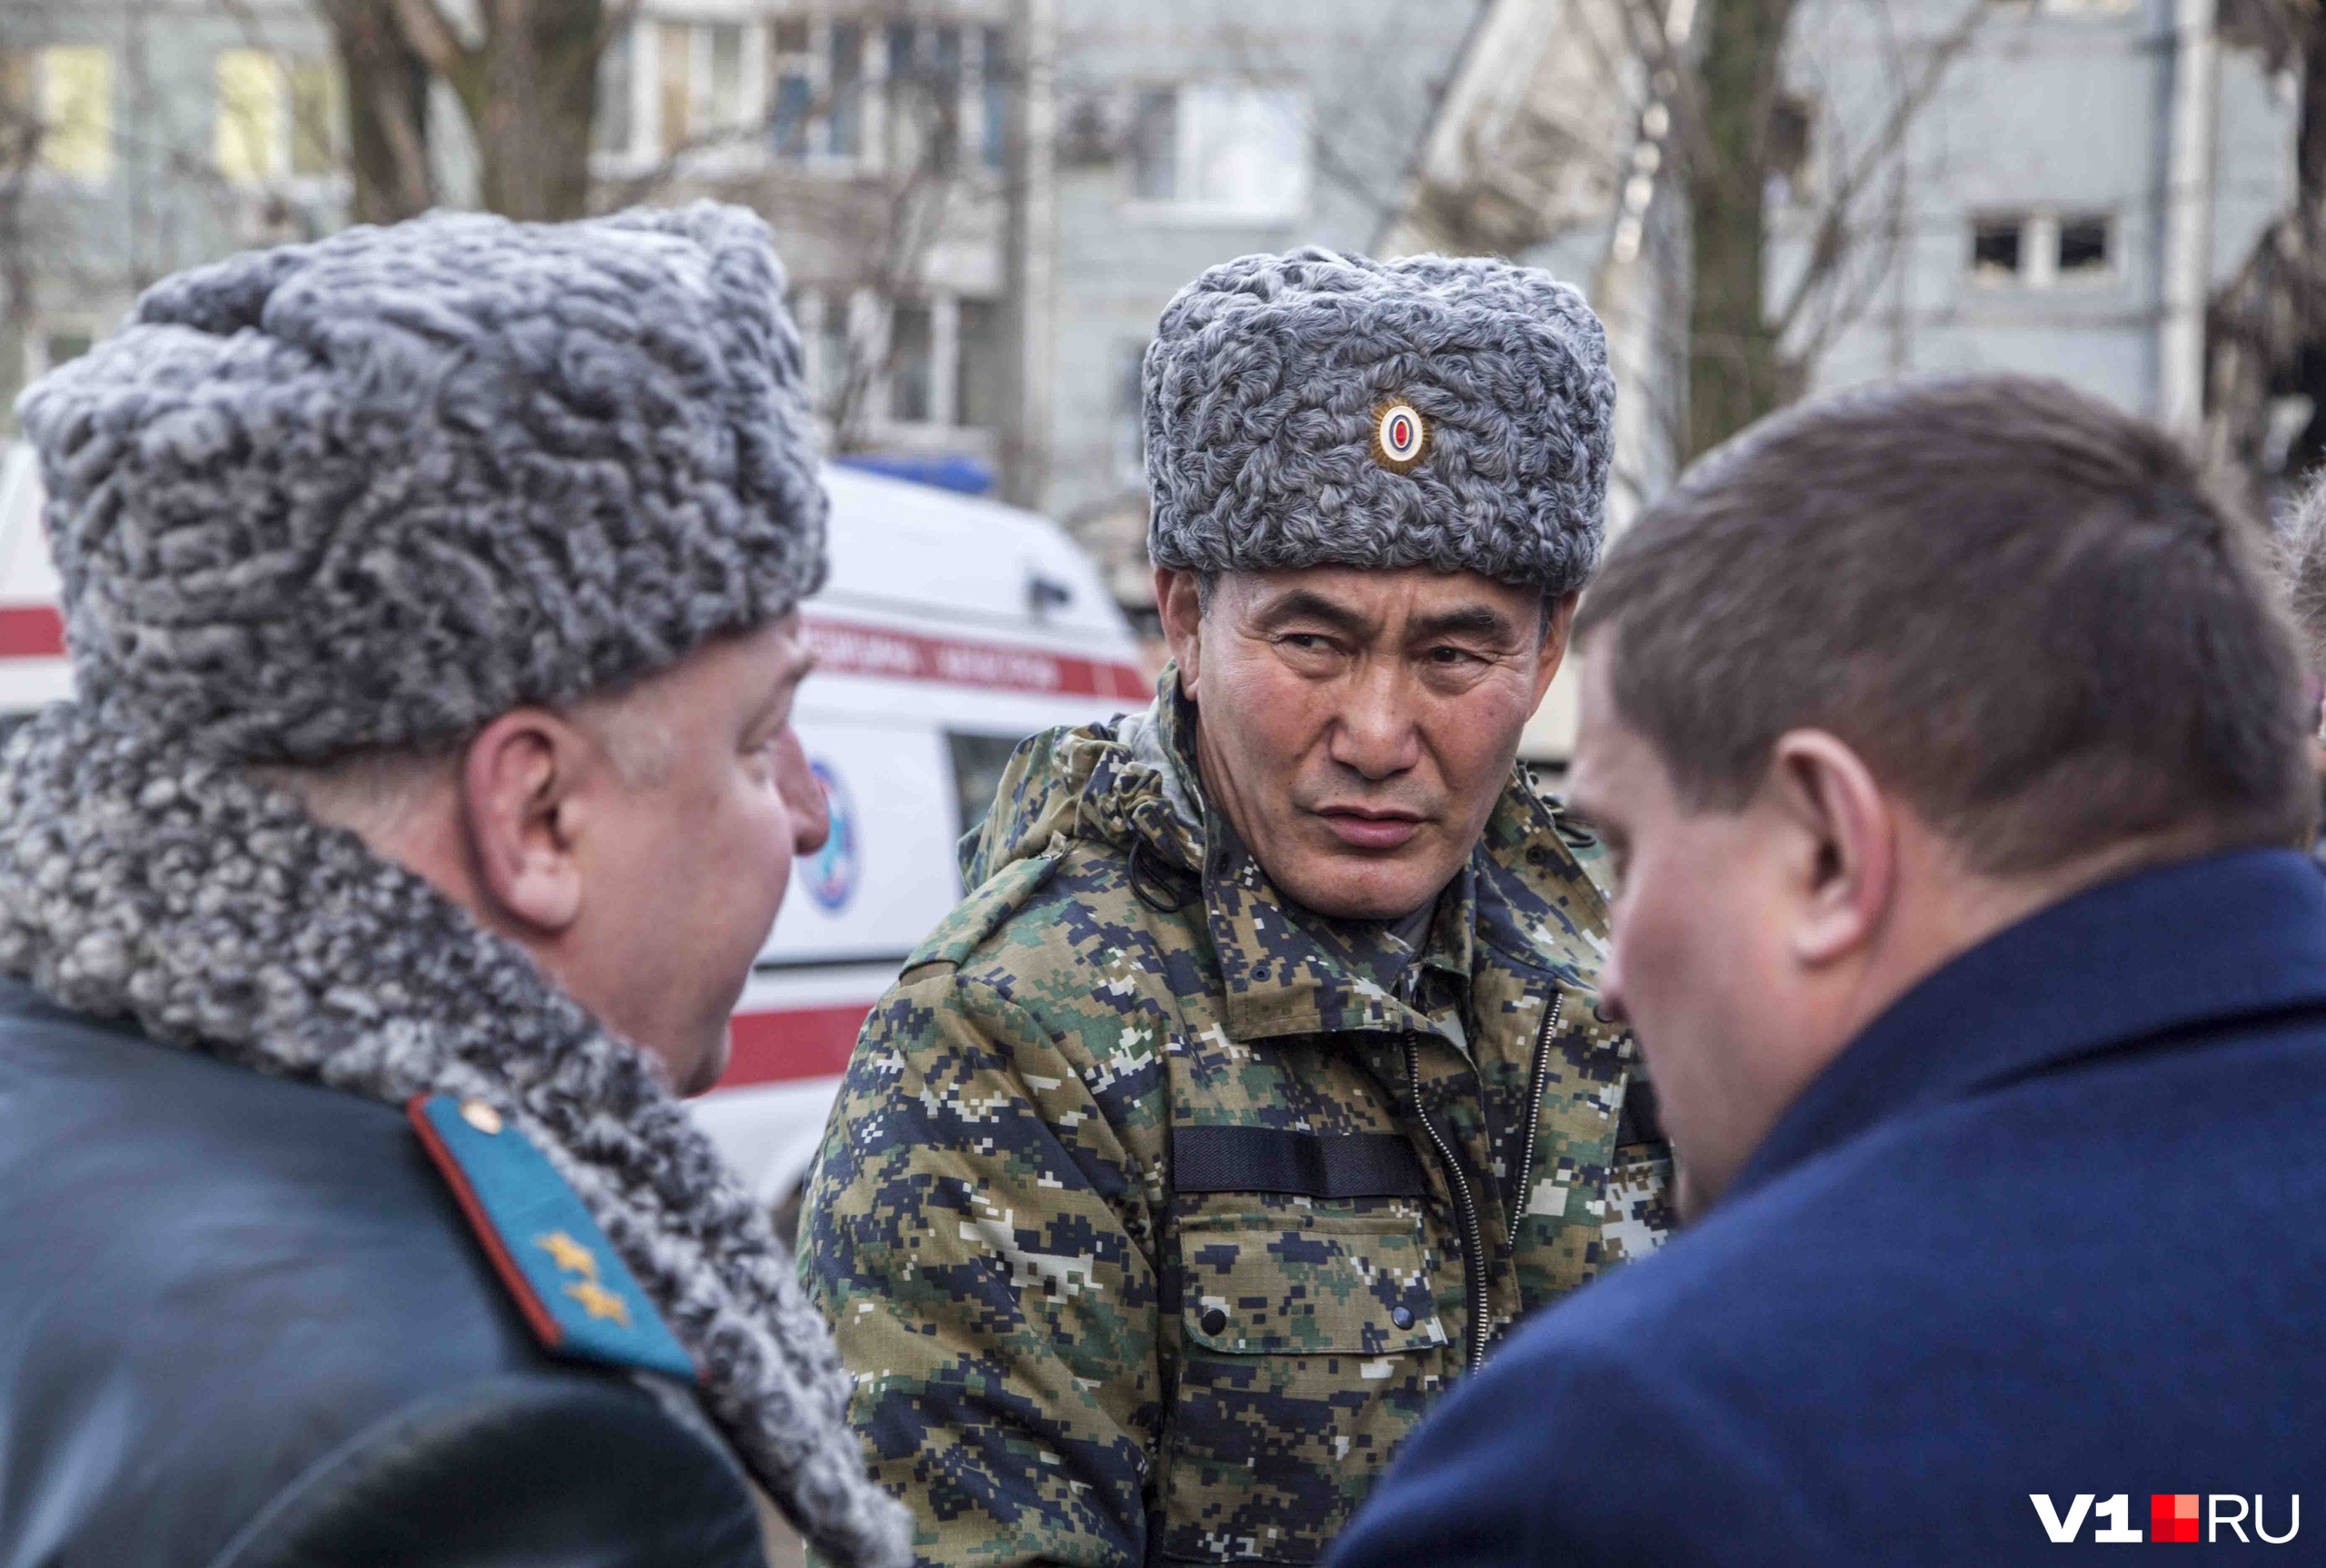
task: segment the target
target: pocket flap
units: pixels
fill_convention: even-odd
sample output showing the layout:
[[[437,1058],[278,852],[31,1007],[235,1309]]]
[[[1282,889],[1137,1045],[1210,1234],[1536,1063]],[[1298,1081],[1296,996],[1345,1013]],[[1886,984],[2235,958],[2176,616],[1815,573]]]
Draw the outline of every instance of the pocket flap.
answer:
[[[1417,1220],[1375,1216],[1355,1221],[1285,1215],[1191,1219],[1182,1224],[1180,1250],[1185,1276],[1180,1312],[1188,1342],[1227,1355],[1388,1355],[1441,1345],[1447,1340],[1425,1262]]]

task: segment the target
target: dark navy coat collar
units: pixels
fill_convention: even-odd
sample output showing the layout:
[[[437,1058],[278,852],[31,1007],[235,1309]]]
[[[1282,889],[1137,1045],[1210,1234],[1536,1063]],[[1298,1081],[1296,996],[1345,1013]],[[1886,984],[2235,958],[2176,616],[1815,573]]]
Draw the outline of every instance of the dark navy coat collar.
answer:
[[[2326,1007],[2326,880],[2307,856],[2289,849],[2249,849],[2142,870],[2101,884],[2032,915],[1956,958],[1917,984],[1873,1022],[1801,1095],[1751,1156],[1725,1195],[1732,1200],[1890,1117],[2095,1053],[2212,1021],[2306,1007]]]

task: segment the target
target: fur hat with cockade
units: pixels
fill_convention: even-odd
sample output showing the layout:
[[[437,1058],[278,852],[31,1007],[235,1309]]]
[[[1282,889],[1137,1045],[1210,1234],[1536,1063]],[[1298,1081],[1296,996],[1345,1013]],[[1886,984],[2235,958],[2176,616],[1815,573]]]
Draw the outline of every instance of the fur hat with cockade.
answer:
[[[483,1103],[535,1146],[591,1212],[687,1354],[699,1398],[750,1474],[830,1560],[870,1568],[910,1559],[909,1519],[870,1479],[845,1414],[850,1384],[760,1203],[726,1166],[652,1062],[434,886],[267,782],[278,768],[373,749],[445,749],[518,705],[562,706],[673,666],[710,640],[779,620],[822,581],[826,516],[795,332],[766,225],[744,210],[703,204],[554,225],[447,213],[238,257],[165,279],[141,299],[120,334],[35,385],[18,407],[40,461],[79,700],[50,706],[0,743],[0,966],[74,1012],[134,1018],[153,1040],[396,1107],[435,1094]]]
[[[348,749],[446,743],[515,705],[559,705],[671,665],[707,640],[777,618],[821,583],[826,504],[818,479],[797,332],[780,304],[783,277],[764,223],[744,210],[706,203],[567,224],[519,225],[487,214],[447,213],[238,257],[168,278],[141,299],[122,332],[33,388],[20,405],[23,426],[39,452],[75,670],[82,699],[221,759],[305,762]]]
[[[1421,256],[1388,263],[1315,247],[1240,258],[1208,270],[1166,307],[1143,365],[1151,557],[1159,566],[1206,571],[1287,569],[1326,564],[1469,571],[1556,596],[1581,588],[1598,557],[1610,459],[1614,392],[1602,326],[1578,293],[1539,270],[1484,259]]]

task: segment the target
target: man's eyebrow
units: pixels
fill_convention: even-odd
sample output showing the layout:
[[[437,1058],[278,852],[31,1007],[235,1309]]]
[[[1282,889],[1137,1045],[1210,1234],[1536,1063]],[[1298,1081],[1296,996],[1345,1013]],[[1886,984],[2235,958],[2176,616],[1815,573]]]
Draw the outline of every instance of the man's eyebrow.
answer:
[[[1437,638],[1467,636],[1505,642],[1515,639],[1517,630],[1509,618],[1487,604],[1472,604],[1462,608],[1416,618],[1409,626],[1408,640],[1417,642]]]
[[[801,650],[788,661],[785,667],[769,685],[751,712],[750,726],[756,728],[782,708],[786,702],[818,666],[818,657],[811,651]]]
[[[1297,588],[1261,610],[1254,619],[1261,627],[1273,627],[1301,620],[1318,621],[1349,635],[1362,635],[1370,630],[1370,624],[1361,613],[1311,590]]]

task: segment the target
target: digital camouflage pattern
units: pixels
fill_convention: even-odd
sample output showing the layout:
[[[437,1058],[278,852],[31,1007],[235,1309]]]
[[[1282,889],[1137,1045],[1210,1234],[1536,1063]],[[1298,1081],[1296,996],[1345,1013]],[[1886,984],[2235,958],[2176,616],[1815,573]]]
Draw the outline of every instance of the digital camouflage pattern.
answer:
[[[1662,1147],[1618,1144],[1634,1049],[1594,1008],[1605,907],[1577,858],[1579,834],[1516,777],[1465,870],[1438,903],[1426,949],[1393,993],[1375,927],[1330,924],[1287,906],[1233,838],[1189,821],[1188,708],[1167,671],[1145,747],[1128,744],[1141,719],[1038,736],[1019,749],[967,864],[973,891],[919,950],[866,1023],[810,1180],[800,1265],[857,1382],[851,1409],[877,1477],[914,1509],[919,1560],[934,1563],[1314,1563],[1411,1430],[1474,1353],[1473,1308],[1485,1307],[1486,1338],[1664,1234]],[[1234,1186],[1213,1171],[1195,1192],[1174,1185],[1174,1156],[1214,1130],[1275,1152],[1366,1148],[1411,1175]],[[1482,1255],[1466,1267],[1464,1192]]]

